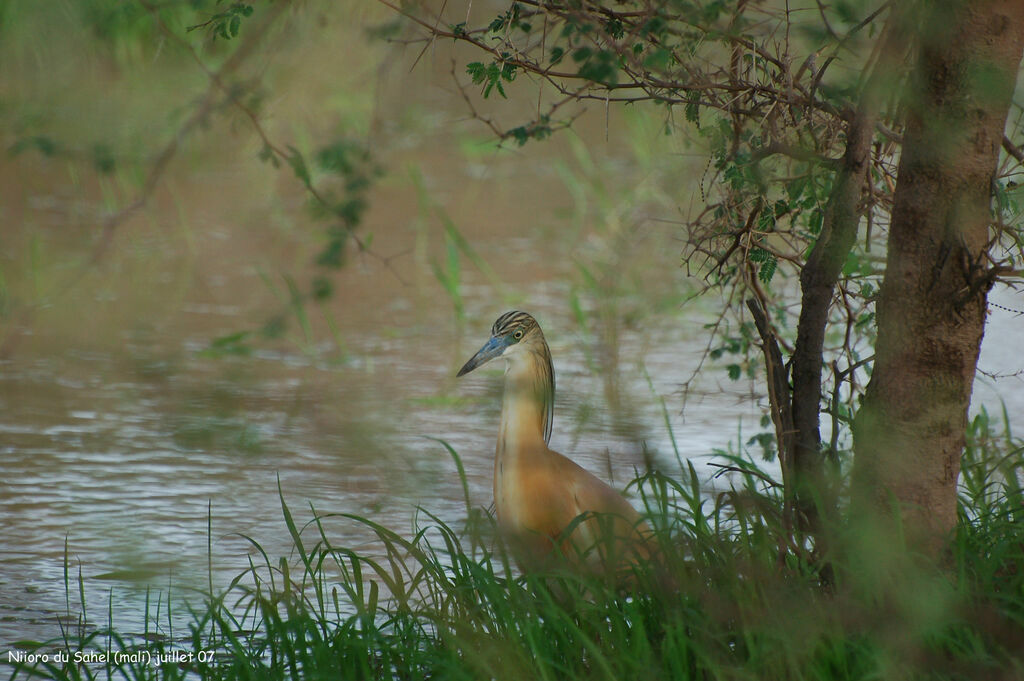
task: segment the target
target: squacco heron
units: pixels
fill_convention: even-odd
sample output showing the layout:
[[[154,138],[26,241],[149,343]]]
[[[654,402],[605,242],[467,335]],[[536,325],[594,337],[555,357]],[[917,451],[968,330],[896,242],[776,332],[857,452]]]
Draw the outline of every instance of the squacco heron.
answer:
[[[558,542],[563,554],[573,559],[583,557],[586,565],[603,571],[619,567],[639,554],[647,555],[644,538],[649,532],[636,510],[614,489],[574,462],[548,447],[552,426],[555,381],[550,350],[540,326],[530,314],[511,310],[494,322],[489,340],[458,372],[458,378],[499,356],[506,360],[505,387],[496,451],[493,488],[499,528],[521,553],[520,557],[526,564],[534,564],[550,555]],[[607,564],[614,555],[613,565]]]

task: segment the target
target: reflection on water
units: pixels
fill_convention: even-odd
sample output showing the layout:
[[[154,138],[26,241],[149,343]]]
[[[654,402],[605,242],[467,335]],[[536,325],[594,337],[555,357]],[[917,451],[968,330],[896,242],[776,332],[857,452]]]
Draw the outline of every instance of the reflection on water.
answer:
[[[243,154],[205,159],[199,171],[184,164],[168,175],[146,213],[122,226],[110,251],[67,292],[52,292],[93,248],[85,232],[42,230],[35,205],[67,188],[59,164],[25,164],[33,187],[5,195],[7,213],[22,220],[7,242],[6,278],[27,299],[48,302],[15,336],[15,352],[0,367],[0,451],[5,461],[0,487],[0,642],[58,637],[60,617],[79,615],[77,577],[82,574],[88,618],[104,626],[110,602],[115,628],[126,633],[145,630],[144,605],[170,593],[176,614],[188,589],[207,585],[208,538],[215,587],[222,588],[248,565],[249,535],[274,559],[291,553],[277,486],[300,524],[317,512],[367,515],[399,531],[410,529],[417,504],[457,526],[466,512],[454,462],[435,438],[447,440],[463,458],[473,504],[488,507],[500,402],[500,366],[455,382],[454,373],[487,336],[494,317],[514,306],[539,318],[553,350],[558,388],[552,446],[620,488],[644,465],[644,451],[675,463],[659,399],[664,397],[684,455],[703,456],[735,437],[739,416],[752,429],[761,414],[748,400],[749,383],[718,385],[719,373],[691,392],[684,420],[678,393],[704,349],[700,307],[679,310],[689,286],[679,266],[675,227],[643,221],[658,168],[638,165],[623,140],[591,150],[564,136],[527,154],[499,153],[479,142],[480,128],[466,128],[460,97],[441,118],[442,130],[407,129],[391,118],[378,122],[386,140],[415,145],[384,160],[393,174],[373,190],[364,228],[388,263],[357,256],[333,276],[336,294],[324,307],[309,306],[309,333],[293,320],[284,337],[219,354],[205,352],[212,339],[263,326],[282,307],[282,275],[308,277],[322,227],[310,224],[298,183]],[[335,545],[374,551],[374,537],[359,524],[337,520],[326,526]],[[452,263],[449,220],[474,250]],[[458,277],[454,292],[438,284],[439,267]],[[654,123],[643,143],[663,147],[661,127]],[[692,161],[672,157],[671,177]],[[406,163],[424,170],[410,180],[401,173]],[[162,633],[184,622],[173,617],[160,623]],[[604,139],[603,114],[592,134]],[[415,99],[403,80],[403,103]],[[71,594],[65,595],[65,554]],[[291,140],[293,130],[269,132]]]
[[[490,477],[500,395],[499,369],[460,382],[451,394],[459,399],[435,399],[455,369],[439,357],[451,338],[428,327],[409,330],[400,341],[377,345],[374,339],[350,339],[353,347],[365,346],[366,358],[339,365],[322,365],[297,355],[274,355],[213,359],[184,349],[162,366],[150,366],[129,347],[117,354],[68,352],[58,357],[5,363],[0,381],[4,478],[0,510],[3,569],[0,579],[0,628],[4,640],[58,636],[55,618],[67,609],[64,590],[65,542],[70,566],[72,614],[78,611],[77,575],[82,572],[90,618],[105,622],[108,599],[123,631],[141,631],[146,587],[184,591],[206,585],[208,513],[212,531],[215,584],[222,585],[246,567],[246,534],[259,541],[272,557],[289,554],[290,541],[283,521],[277,484],[300,523],[311,516],[310,504],[319,511],[366,514],[400,530],[408,527],[418,503],[456,525],[464,514],[461,486],[446,452],[426,436],[447,439],[463,457],[474,504],[490,505]],[[641,447],[667,455],[672,451],[659,408],[637,363],[622,368],[621,401],[631,405],[629,419],[609,415],[600,379],[585,367],[577,340],[550,324],[559,388],[553,445],[621,487],[643,463]],[[659,395],[670,394],[685,376],[697,353],[681,353],[675,328],[622,333],[622,355],[641,357]],[[674,425],[689,454],[705,454],[728,438],[739,414],[754,414],[735,397],[718,395]],[[374,540],[359,525],[332,524],[336,544],[368,548]],[[469,324],[484,337],[490,322]]]
[[[207,585],[207,523],[212,530],[212,563],[215,585],[222,586],[246,567],[247,534],[261,543],[272,558],[289,554],[290,544],[278,497],[278,482],[299,523],[311,518],[310,504],[320,512],[348,512],[370,516],[398,530],[409,528],[414,508],[420,504],[456,526],[464,515],[461,486],[445,451],[426,436],[447,439],[463,457],[474,504],[490,505],[491,458],[501,392],[499,369],[459,383],[449,399],[435,399],[455,368],[437,355],[450,338],[427,327],[410,330],[401,341],[375,346],[374,339],[362,339],[368,356],[345,365],[321,365],[297,355],[262,355],[211,360],[184,349],[174,363],[139,371],[142,360],[129,349],[122,355],[68,352],[62,357],[6,362],[0,377],[2,455],[5,463],[1,502],[0,643],[59,636],[58,619],[68,611],[64,588],[66,543],[71,582],[70,612],[78,614],[77,577],[83,575],[89,617],[105,624],[108,601],[120,630],[140,633],[147,588],[181,597],[189,588]],[[621,332],[621,356],[642,358],[643,364],[624,362],[618,400],[631,406],[628,417],[609,411],[602,379],[587,368],[579,340],[549,325],[559,386],[553,446],[620,487],[643,465],[643,446],[670,462],[672,449],[658,405],[642,373],[651,375],[656,395],[670,397],[699,356],[699,344],[681,342],[676,327]],[[687,456],[704,456],[730,438],[741,416],[752,427],[758,414],[739,392],[714,391],[692,398],[684,420],[671,411],[675,436]],[[374,538],[357,523],[329,524],[335,543],[372,551]],[[490,323],[482,317],[469,325],[486,335]]]
[[[179,598],[191,588],[207,585],[208,524],[214,584],[221,587],[246,567],[247,535],[258,541],[272,558],[289,554],[291,543],[282,516],[277,484],[300,524],[316,511],[364,514],[400,531],[409,528],[415,507],[421,505],[456,526],[464,515],[461,486],[452,461],[433,437],[446,439],[462,455],[474,505],[491,504],[490,477],[501,390],[500,366],[454,383],[453,372],[488,332],[495,307],[476,300],[459,342],[449,324],[415,323],[375,337],[371,331],[347,337],[348,356],[336,362],[285,351],[219,358],[204,356],[200,339],[167,339],[107,352],[66,351],[41,358],[28,351],[3,364],[0,374],[0,449],[5,463],[0,498],[0,643],[59,636],[59,618],[79,614],[77,576],[83,575],[88,616],[104,624],[110,602],[116,627],[125,632],[141,632],[147,588]],[[644,450],[671,471],[673,450],[658,398],[667,398],[674,435],[685,457],[703,457],[736,437],[741,420],[749,436],[761,415],[743,384],[716,384],[720,372],[710,372],[703,389],[691,393],[683,419],[678,390],[701,356],[701,323],[683,323],[678,316],[651,317],[642,329],[619,327],[615,350],[601,350],[600,340],[563,325],[558,296],[540,290],[530,298],[552,344],[558,381],[553,446],[620,488],[644,465]],[[336,521],[328,526],[335,544],[373,551],[374,537],[359,524]],[[981,366],[1004,371],[1013,364],[998,332],[987,343]],[[1005,391],[1011,414],[1021,414],[1021,390]],[[616,355],[617,380],[610,380],[602,352]],[[64,587],[66,566],[71,580],[70,608]],[[225,322],[207,309],[215,327]]]
[[[434,289],[403,286],[387,270],[356,263],[342,273],[343,291],[333,303],[345,348],[257,343],[252,353],[217,357],[204,352],[211,339],[262,320],[265,302],[249,314],[227,301],[244,300],[256,277],[242,258],[235,269],[217,269],[216,287],[194,286],[171,306],[170,320],[136,305],[97,338],[77,328],[117,296],[33,324],[17,354],[0,364],[0,452],[5,462],[0,487],[0,643],[60,636],[62,617],[78,618],[78,575],[82,575],[89,621],[104,625],[110,602],[115,629],[142,632],[145,598],[180,600],[192,587],[206,587],[208,558],[219,589],[247,567],[248,535],[260,543],[272,559],[290,554],[291,542],[282,514],[277,485],[300,524],[317,512],[365,514],[399,531],[410,529],[417,504],[457,526],[465,514],[456,467],[434,438],[446,439],[462,457],[474,505],[490,506],[492,457],[500,406],[500,365],[455,382],[454,372],[486,337],[495,316],[514,304],[537,315],[552,346],[558,389],[552,446],[620,488],[643,466],[646,451],[671,472],[676,465],[660,399],[665,399],[673,433],[684,457],[697,457],[700,474],[712,474],[698,459],[757,430],[761,412],[750,393],[757,385],[729,382],[720,369],[711,369],[683,403],[679,388],[690,376],[706,344],[700,307],[668,304],[662,314],[647,310],[636,324],[630,308],[641,295],[654,299],[686,288],[669,248],[635,266],[663,272],[665,281],[623,293],[614,288],[589,301],[587,324],[575,322],[569,304],[577,294],[564,266],[572,243],[554,244],[543,232],[511,241],[485,227],[471,237],[485,258],[504,267],[500,276],[517,287],[513,303],[469,275],[463,289],[468,315],[455,324],[449,302]],[[980,365],[993,374],[1020,369],[1011,344],[1017,317],[995,310]],[[360,524],[336,520],[327,525],[334,544],[373,552],[375,538]],[[1017,376],[996,383],[1018,431],[1024,429],[1021,381]],[[990,379],[981,377],[976,402],[993,403]],[[994,300],[1014,307],[1014,295],[996,290]],[[188,619],[161,621],[162,632]],[[535,254],[547,251],[553,259],[540,264]],[[200,267],[194,275],[201,281],[212,273]],[[61,336],[72,325],[77,335]]]

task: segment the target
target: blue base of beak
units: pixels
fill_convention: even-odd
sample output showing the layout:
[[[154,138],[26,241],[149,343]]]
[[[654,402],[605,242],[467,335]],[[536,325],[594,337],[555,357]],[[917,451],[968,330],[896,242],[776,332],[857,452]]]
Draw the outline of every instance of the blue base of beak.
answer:
[[[495,358],[501,356],[508,345],[506,339],[499,337],[491,337],[483,347],[471,358],[466,363],[457,373],[457,377],[461,377]]]

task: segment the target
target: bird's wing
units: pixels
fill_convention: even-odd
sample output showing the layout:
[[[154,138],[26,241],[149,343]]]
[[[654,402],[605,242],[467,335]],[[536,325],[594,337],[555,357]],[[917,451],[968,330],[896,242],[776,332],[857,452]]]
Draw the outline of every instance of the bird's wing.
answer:
[[[624,542],[631,547],[636,547],[643,542],[646,525],[640,520],[640,515],[622,495],[609,485],[567,458],[560,456],[559,466],[567,500],[562,521],[563,529],[581,514],[590,513],[599,514],[579,523],[572,536],[572,543],[580,551],[591,552],[597,543],[612,540],[617,543]],[[621,546],[614,550],[619,553],[623,550]]]
[[[568,458],[561,456],[560,464],[566,485],[571,492],[576,511],[575,515],[586,512],[604,513],[617,515],[627,521],[633,522],[639,518],[639,514],[619,492]]]

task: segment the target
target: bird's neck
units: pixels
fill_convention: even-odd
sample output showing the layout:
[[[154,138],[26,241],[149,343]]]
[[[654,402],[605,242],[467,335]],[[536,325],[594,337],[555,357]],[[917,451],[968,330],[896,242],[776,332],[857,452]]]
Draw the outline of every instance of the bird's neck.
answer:
[[[540,447],[545,448],[550,437],[554,394],[554,377],[549,353],[545,346],[535,351],[522,352],[510,358],[506,372],[501,424],[498,442],[498,456],[514,456],[525,448]]]

